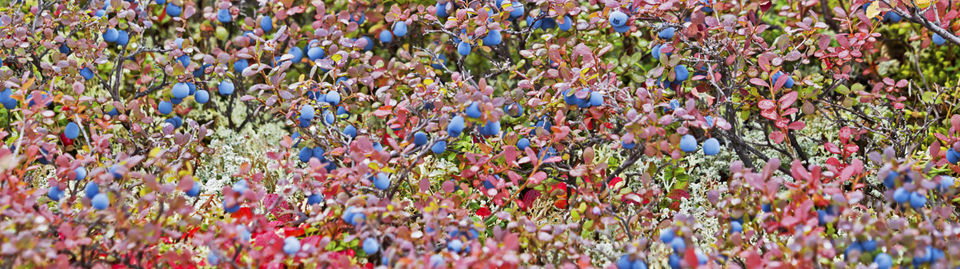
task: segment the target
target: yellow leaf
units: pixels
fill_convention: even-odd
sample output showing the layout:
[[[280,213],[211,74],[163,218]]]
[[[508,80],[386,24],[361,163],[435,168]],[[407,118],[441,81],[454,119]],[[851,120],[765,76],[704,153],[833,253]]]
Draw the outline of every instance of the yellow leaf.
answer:
[[[21,87],[21,89],[25,89],[29,90],[30,86],[31,87],[35,80],[35,78],[29,78]]]
[[[930,6],[934,1],[932,0],[917,0],[915,1],[919,8],[924,9]]]
[[[331,56],[331,59],[336,62],[338,62],[342,59],[342,55],[338,54],[335,54]]]
[[[868,18],[878,18],[880,15],[879,4],[878,4],[875,3],[867,7],[866,14]]]
[[[153,148],[149,153],[149,155],[148,156],[152,158],[156,157],[160,151],[160,148]]]

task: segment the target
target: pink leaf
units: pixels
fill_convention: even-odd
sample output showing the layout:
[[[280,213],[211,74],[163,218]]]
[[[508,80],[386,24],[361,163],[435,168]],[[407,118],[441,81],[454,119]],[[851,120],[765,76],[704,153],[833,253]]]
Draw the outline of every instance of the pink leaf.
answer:
[[[505,147],[504,154],[505,158],[508,163],[512,163],[516,161],[517,157],[517,151],[515,146],[507,146],[509,147]]]
[[[511,180],[511,182],[515,185],[519,185],[519,180],[521,179],[520,175],[512,171],[508,171],[508,176]]]
[[[542,171],[539,171],[533,175],[528,179],[530,180],[529,184],[536,185],[540,184],[541,182],[547,178],[547,174],[546,173]]]
[[[739,254],[739,256],[746,261],[747,268],[760,268],[763,266],[763,262],[761,257],[760,256],[760,255],[753,251],[744,251]]]
[[[792,164],[791,169],[791,175],[796,179],[809,179],[810,175],[808,171],[804,168],[802,164],[799,160],[795,160]]]
[[[793,227],[798,223],[801,221],[797,218],[793,216],[787,216],[781,221],[781,225],[785,227]]]
[[[425,193],[429,191],[430,183],[429,179],[425,177],[420,181],[419,187],[421,193]]]
[[[562,157],[558,156],[554,156],[547,159],[542,162],[544,164],[553,163],[557,162],[562,161]]]
[[[442,185],[442,189],[443,187],[444,192],[449,193],[453,192],[455,187],[455,185],[453,181],[451,180],[446,180]]]
[[[940,149],[941,145],[939,140],[935,140],[934,143],[932,143],[929,149],[929,152],[931,156],[939,156]]]
[[[886,77],[882,79],[884,84],[888,85],[889,86],[893,86],[895,85],[895,81],[891,78],[890,77]]]
[[[844,168],[841,173],[841,182],[847,181],[853,175],[855,171],[855,167],[851,166],[848,166]]]

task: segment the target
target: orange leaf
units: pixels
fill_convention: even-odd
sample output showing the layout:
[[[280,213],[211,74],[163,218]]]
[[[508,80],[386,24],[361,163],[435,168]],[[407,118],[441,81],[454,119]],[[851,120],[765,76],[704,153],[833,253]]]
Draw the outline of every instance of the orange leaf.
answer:
[[[555,201],[554,206],[559,209],[565,209],[567,206],[567,201],[563,199],[561,199]]]
[[[384,117],[393,114],[392,108],[394,107],[390,106],[382,106],[384,107],[380,107],[377,111],[376,110],[373,114],[378,117]]]

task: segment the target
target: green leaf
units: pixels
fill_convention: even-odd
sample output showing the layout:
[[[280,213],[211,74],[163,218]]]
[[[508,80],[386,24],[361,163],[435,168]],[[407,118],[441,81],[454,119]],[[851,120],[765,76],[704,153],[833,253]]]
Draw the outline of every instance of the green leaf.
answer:
[[[854,92],[858,92],[862,91],[865,88],[863,84],[858,83],[853,85],[852,86],[851,91]]]
[[[634,53],[630,58],[630,65],[638,63],[642,58],[643,57],[643,53]]]
[[[841,94],[846,95],[850,93],[852,91],[845,85],[840,84],[835,90],[837,92]]]
[[[674,178],[674,172],[675,168],[672,166],[668,166],[663,169],[664,175],[664,180],[669,180],[673,178]]]
[[[688,175],[684,173],[682,174],[675,175],[677,180],[675,184],[673,189],[686,189],[687,186],[689,181],[689,175]]]

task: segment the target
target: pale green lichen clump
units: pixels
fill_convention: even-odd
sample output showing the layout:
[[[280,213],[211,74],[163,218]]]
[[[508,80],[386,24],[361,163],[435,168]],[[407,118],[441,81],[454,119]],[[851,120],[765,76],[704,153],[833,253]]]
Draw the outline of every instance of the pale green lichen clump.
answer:
[[[217,127],[214,138],[208,146],[215,150],[215,154],[203,156],[204,169],[197,169],[197,176],[202,184],[205,194],[217,194],[224,186],[233,184],[238,179],[231,176],[241,170],[240,166],[246,162],[254,163],[265,158],[267,152],[279,150],[275,142],[290,134],[281,123],[270,123],[261,125],[254,129],[249,124],[243,131],[235,132],[223,126]],[[255,165],[253,170],[265,171],[265,169],[260,169]]]

